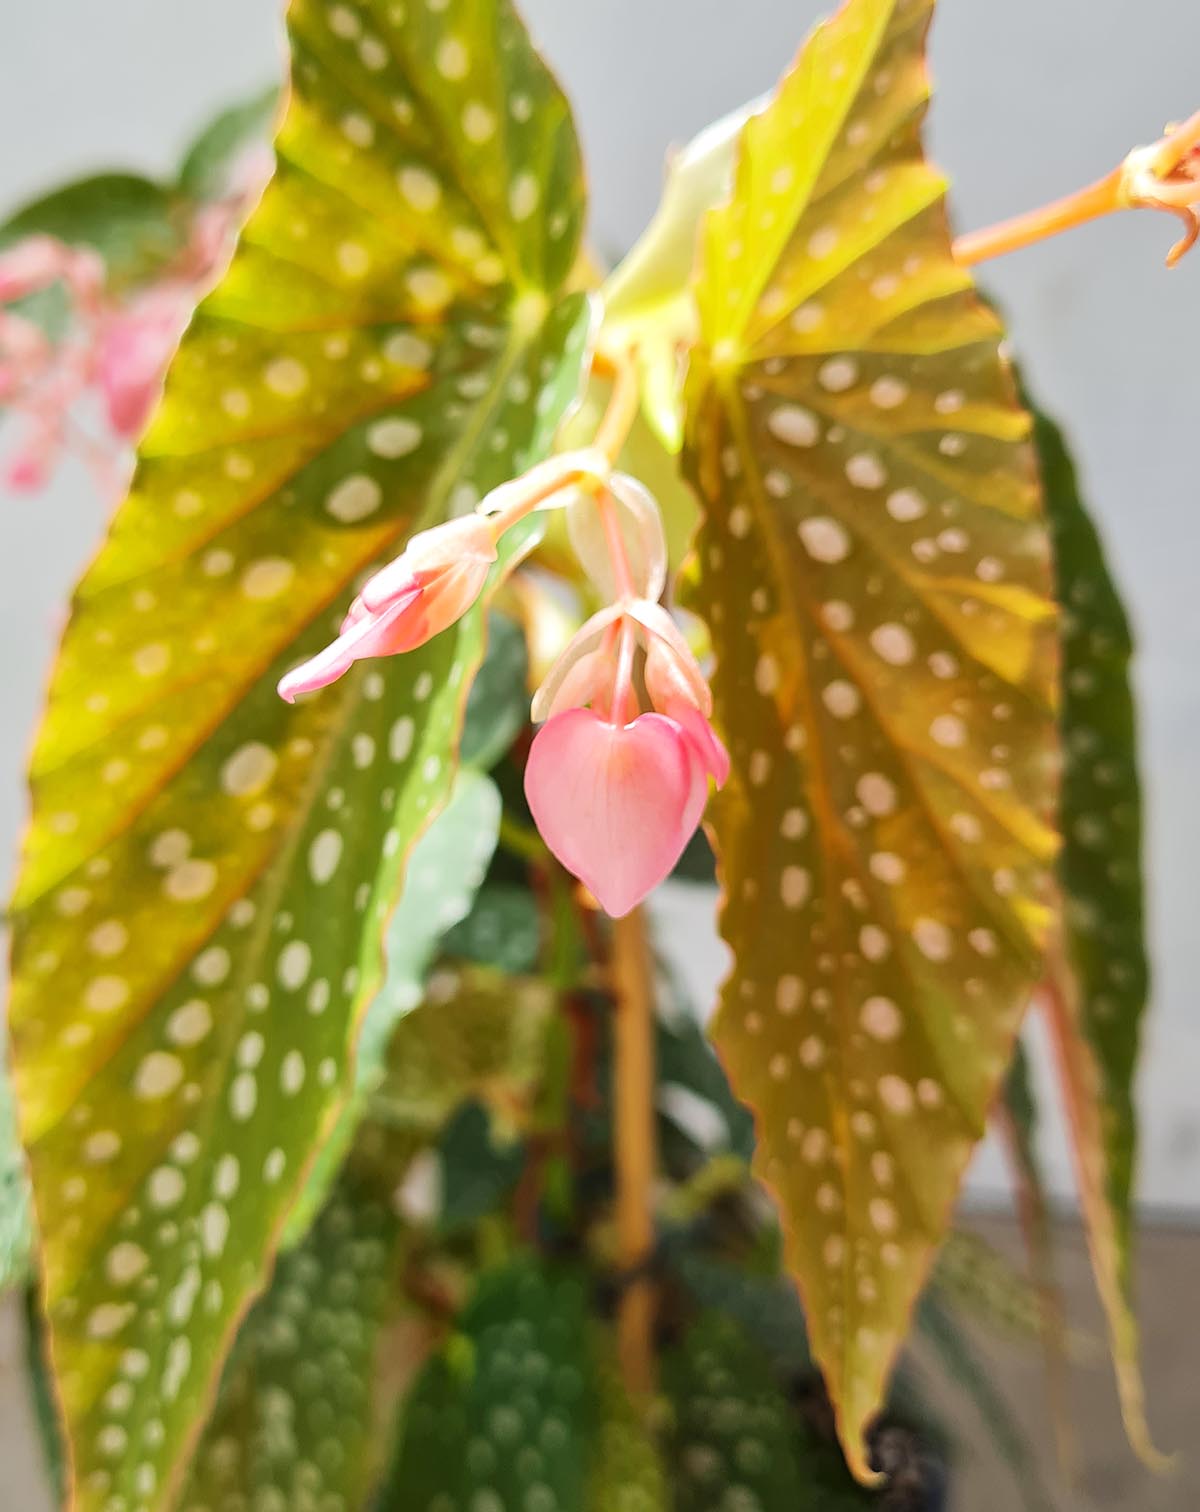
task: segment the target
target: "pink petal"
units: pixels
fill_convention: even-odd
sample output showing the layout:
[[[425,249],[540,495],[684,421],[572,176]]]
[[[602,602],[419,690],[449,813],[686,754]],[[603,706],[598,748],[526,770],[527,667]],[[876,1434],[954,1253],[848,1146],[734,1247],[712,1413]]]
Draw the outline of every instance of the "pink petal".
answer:
[[[140,433],[159,394],[165,371],[191,310],[191,298],[174,289],[152,291],[118,314],[108,325],[101,340],[98,362],[98,376],[112,427],[122,437],[131,438]]]
[[[525,790],[535,822],[554,855],[591,890],[609,914],[618,918],[635,907],[673,868],[700,819],[707,796],[707,776],[692,745],[675,722],[659,714],[644,714],[623,728],[607,723],[588,710],[575,709],[553,716],[534,738],[525,774]]]
[[[449,521],[413,536],[402,555],[376,573],[364,584],[362,596],[367,607],[373,610],[382,608],[395,597],[406,592],[415,583],[423,586],[433,583],[444,573],[460,567],[470,567],[481,588],[489,566],[498,558],[491,525],[475,514]]]
[[[718,788],[723,787],[728,778],[730,770],[730,758],[726,749],[710,724],[699,711],[685,701],[672,702],[664,712],[679,725],[707,773],[713,777]]]
[[[408,599],[400,600],[378,615],[353,608],[343,624],[342,633],[328,646],[304,663],[288,672],[279,682],[277,691],[286,702],[294,702],[297,695],[327,686],[345,674],[356,660],[368,657],[388,655],[411,648],[406,644],[396,644],[396,640],[406,640],[403,621],[421,595],[416,590]]]

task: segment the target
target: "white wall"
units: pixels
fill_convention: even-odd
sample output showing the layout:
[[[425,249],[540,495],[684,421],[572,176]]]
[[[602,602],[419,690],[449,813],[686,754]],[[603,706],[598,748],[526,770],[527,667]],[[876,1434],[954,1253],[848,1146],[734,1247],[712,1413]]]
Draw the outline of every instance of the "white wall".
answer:
[[[1160,265],[1174,227],[1152,216],[1125,216],[1010,258],[986,274],[1011,313],[1017,341],[1045,401],[1069,426],[1140,631],[1144,763],[1149,787],[1152,929],[1158,981],[1142,1085],[1144,1196],[1154,1204],[1200,1203],[1200,1113],[1193,1088],[1200,1072],[1200,1022],[1191,1008],[1200,955],[1192,904],[1200,884],[1200,805],[1193,776],[1200,768],[1200,593],[1195,592],[1197,352],[1200,333],[1200,254],[1170,275]],[[933,149],[956,182],[954,205],[962,228],[997,219],[1082,183],[1200,103],[1194,61],[1200,54],[1200,8],[1188,0],[945,0],[932,55],[940,89],[932,120]],[[41,0],[12,9],[0,23],[0,209],[71,173],[120,164],[167,172],[185,138],[216,106],[256,87],[279,66],[279,7],[275,0],[103,0]],[[770,85],[820,7],[814,0],[603,0],[529,0],[525,10],[576,103],[591,169],[594,244],[608,254],[627,246],[654,207],[665,148]],[[31,501],[0,499],[0,870],[7,870],[25,813],[20,771],[67,588],[98,537],[102,519],[80,474],[72,472],[49,495]],[[1000,1171],[987,1159],[975,1173],[976,1190],[993,1190]],[[1063,1146],[1051,1140],[1056,1182],[1070,1190]],[[689,962],[708,959],[689,936]],[[707,990],[716,964],[699,972]],[[684,909],[693,931],[697,904]]]

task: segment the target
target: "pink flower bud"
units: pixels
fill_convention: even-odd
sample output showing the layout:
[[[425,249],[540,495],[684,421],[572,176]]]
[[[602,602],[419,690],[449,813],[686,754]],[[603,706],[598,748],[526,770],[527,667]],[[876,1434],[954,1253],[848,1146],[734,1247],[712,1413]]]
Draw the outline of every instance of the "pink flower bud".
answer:
[[[415,535],[402,555],[369,580],[350,608],[337,639],[317,655],[285,675],[278,685],[279,696],[292,703],[299,693],[313,691],[334,682],[358,659],[393,655],[414,649],[457,621],[477,599],[498,552],[486,521],[472,515]]]

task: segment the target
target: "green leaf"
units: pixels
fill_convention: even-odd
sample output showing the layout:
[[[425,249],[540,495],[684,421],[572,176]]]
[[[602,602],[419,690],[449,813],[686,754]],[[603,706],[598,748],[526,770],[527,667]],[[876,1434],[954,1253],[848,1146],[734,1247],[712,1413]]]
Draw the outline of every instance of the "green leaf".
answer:
[[[516,1184],[525,1165],[526,1153],[522,1143],[499,1140],[491,1118],[482,1104],[472,1101],[460,1106],[441,1134],[436,1150],[440,1195],[440,1204],[436,1215],[438,1227],[445,1233],[468,1228],[496,1212]]]
[[[978,1235],[965,1231],[952,1231],[938,1254],[931,1280],[941,1297],[1002,1335],[1025,1340],[1039,1337],[1044,1323],[1042,1304],[1035,1288],[997,1251]]]
[[[656,1026],[656,1056],[659,1105],[670,1117],[672,1101],[669,1089],[678,1088],[710,1105],[724,1130],[724,1137],[714,1146],[706,1146],[708,1154],[718,1149],[730,1152],[748,1161],[754,1150],[754,1125],[750,1113],[731,1093],[727,1079],[690,1008],[682,1007],[670,1016],[659,1013]],[[686,1120],[680,1125],[687,1132]]]
[[[478,894],[470,914],[446,934],[444,948],[448,956],[493,966],[507,974],[515,975],[531,971],[536,964],[540,939],[540,925],[537,901],[526,885],[496,881],[485,883]]]
[[[869,1499],[848,1475],[833,1446],[818,1444],[785,1398],[767,1362],[727,1318],[708,1313],[691,1329],[682,1348],[664,1363],[664,1385],[675,1409],[674,1457],[677,1512],[711,1512],[715,1509],[758,1508],[763,1512],[843,1512],[867,1504]]]
[[[274,693],[279,674],[329,640],[363,573],[395,554],[411,531],[436,522],[543,454],[579,386],[590,321],[587,301],[560,288],[575,256],[583,204],[578,152],[566,105],[503,0],[422,10],[399,28],[366,2],[294,0],[289,13],[294,75],[273,178],[223,282],[201,307],[175,360],[129,496],[78,592],[32,764],[34,813],[14,906],[13,1072],[45,1250],[46,1305],[83,1512],[118,1496],[142,1510],[167,1505],[240,1314],[263,1282],[283,1223],[351,1087],[350,1044],[382,977],[381,940],[412,845],[448,797],[466,693],[481,658],[490,588],[458,626],[412,654],[361,667],[321,695],[287,707]],[[158,1381],[187,1344],[191,1361],[159,1398],[160,1431],[113,1454],[111,1390],[125,1381]],[[528,533],[506,552],[496,579],[531,542]]]
[[[530,1512],[583,1508],[594,1413],[583,1288],[575,1278],[540,1271],[532,1262],[519,1261],[483,1277],[460,1322],[458,1336],[425,1371],[413,1393],[399,1454],[377,1512],[406,1512],[418,1508],[471,1508],[478,1512]]]
[[[742,1266],[684,1249],[672,1259],[672,1267],[700,1309],[730,1319],[768,1360],[782,1378],[791,1378],[812,1368],[804,1317],[794,1288],[783,1276],[755,1274]]]
[[[595,1362],[593,1372],[599,1416],[585,1505],[587,1512],[668,1512],[673,1504],[659,1450],[644,1420],[644,1415],[626,1391],[611,1347],[606,1340],[597,1340],[593,1347]]]
[[[273,85],[266,90],[227,109],[216,116],[187,147],[180,168],[178,182],[180,191],[188,198],[202,202],[218,199],[229,192],[231,174],[241,156],[256,143],[268,144],[280,104],[280,89]]]
[[[52,1494],[57,1505],[64,1504],[68,1485],[65,1442],[47,1355],[47,1332],[36,1289],[32,1284],[24,1292],[24,1309],[26,1376],[45,1468]]]
[[[1164,1460],[1152,1444],[1146,1419],[1133,1300],[1133,1188],[1137,1133],[1134,1088],[1142,1021],[1149,990],[1143,899],[1141,798],[1137,764],[1136,711],[1130,677],[1133,637],[1096,528],[1089,518],[1062,433],[1044,414],[1036,412],[1035,435],[1054,540],[1058,598],[1062,605],[1063,706],[1061,715],[1064,752],[1061,803],[1063,846],[1058,869],[1064,904],[1064,973],[1050,996],[1050,1017],[1073,1140],[1094,1269],[1108,1321],[1124,1419],[1133,1447],[1148,1464],[1161,1466]]]
[[[1098,533],[1086,511],[1062,433],[1043,413],[1035,411],[1035,437],[1054,542],[1058,598],[1062,606],[1064,768],[1061,795],[1063,843],[1058,869],[1065,899],[1068,961],[1079,990],[1083,1028],[1094,1051],[1101,1074],[1107,1192],[1116,1219],[1122,1284],[1128,1290],[1136,1129],[1133,1090],[1148,983],[1141,856],[1141,797],[1137,763],[1136,711],[1129,670],[1133,649],[1130,627]]]
[[[32,1270],[34,1239],[29,1184],[24,1153],[19,1142],[8,1071],[0,1052],[0,1293],[28,1282]]]
[[[933,0],[851,0],[812,36],[769,107],[746,124],[731,203],[708,217],[698,291],[702,328],[689,379],[685,463],[704,504],[692,602],[709,624],[716,660],[714,699],[734,771],[711,816],[726,896],[721,927],[736,956],[713,1031],[735,1093],[757,1114],[757,1171],[781,1206],[787,1248],[851,1468],[868,1478],[861,1433],[873,1414],[1042,965],[1054,845],[1055,635],[1048,557],[1025,415],[999,352],[1001,328],[952,258],[941,177],[924,161],[920,132],[929,90],[923,44]]]
[[[290,1215],[282,1243],[287,1247],[304,1234],[321,1206],[368,1110],[370,1098],[384,1077],[388,1044],[397,1022],[420,1002],[425,977],[445,929],[463,918],[491,860],[499,830],[501,799],[492,781],[480,773],[463,770],[456,779],[445,808],[412,849],[400,898],[387,926],[385,949],[387,964],[385,981],[368,1008],[355,1047],[354,1088],[318,1155],[304,1191]]]
[[[109,173],[75,181],[23,206],[0,226],[0,246],[33,234],[51,235],[69,244],[90,247],[105,260],[110,287],[117,288],[146,281],[182,250],[186,225],[181,205],[171,189],[137,174]]]
[[[375,1427],[385,1403],[377,1400],[376,1373],[385,1329],[396,1313],[396,1279],[403,1245],[401,1228],[384,1201],[369,1186],[347,1176],[337,1188],[303,1246],[282,1258],[270,1289],[249,1314],[229,1360],[214,1413],[197,1448],[179,1504],[180,1512],[240,1506],[287,1509],[330,1506],[361,1509],[376,1466]],[[145,1434],[156,1409],[152,1399],[133,1396],[123,1421],[130,1436]]]
[[[507,751],[519,732],[528,725],[530,697],[525,637],[521,627],[505,615],[493,614],[489,622],[488,653],[471,689],[467,705],[461,745],[462,763],[487,770],[494,766]]]
[[[437,1132],[463,1103],[473,1098],[486,1104],[503,1131],[517,1131],[532,1108],[545,1067],[547,1035],[558,1004],[553,988],[540,978],[514,978],[481,968],[438,973],[423,1003],[399,1022],[388,1047],[387,1073],[373,1102],[377,1115],[390,1124]]]

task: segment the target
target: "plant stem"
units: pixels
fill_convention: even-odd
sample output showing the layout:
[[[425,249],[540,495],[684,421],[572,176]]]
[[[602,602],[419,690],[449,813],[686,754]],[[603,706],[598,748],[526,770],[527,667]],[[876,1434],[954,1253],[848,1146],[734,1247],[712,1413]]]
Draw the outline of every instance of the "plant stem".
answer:
[[[653,1391],[655,1380],[653,1331],[656,1302],[654,1282],[647,1274],[635,1274],[648,1264],[654,1248],[653,1193],[657,1156],[654,1105],[655,1072],[652,967],[643,911],[638,909],[613,923],[613,973],[616,1003],[614,1023],[614,1068],[616,1217],[620,1269],[629,1276],[618,1305],[617,1330],[618,1353],[625,1386],[631,1397],[645,1397]]]
[[[640,389],[636,363],[631,349],[626,347],[599,350],[595,355],[594,366],[596,373],[612,377],[613,385],[608,405],[592,442],[595,448],[605,453],[614,464],[621,453],[636,418],[640,400]]]
[[[953,254],[956,261],[966,267],[1032,244],[1121,208],[1119,195],[1122,171],[1118,170],[1081,190],[1036,209],[989,227],[958,237],[953,244]]]
[[[1200,112],[1172,128],[1152,147],[1135,149],[1109,174],[1084,188],[1034,210],[956,239],[953,246],[954,259],[966,267],[1032,244],[1115,211],[1133,208],[1163,209],[1178,216],[1185,223],[1185,237],[1170,250],[1167,262],[1172,267],[1196,240],[1200,230],[1200,168],[1195,160],[1200,143]]]

